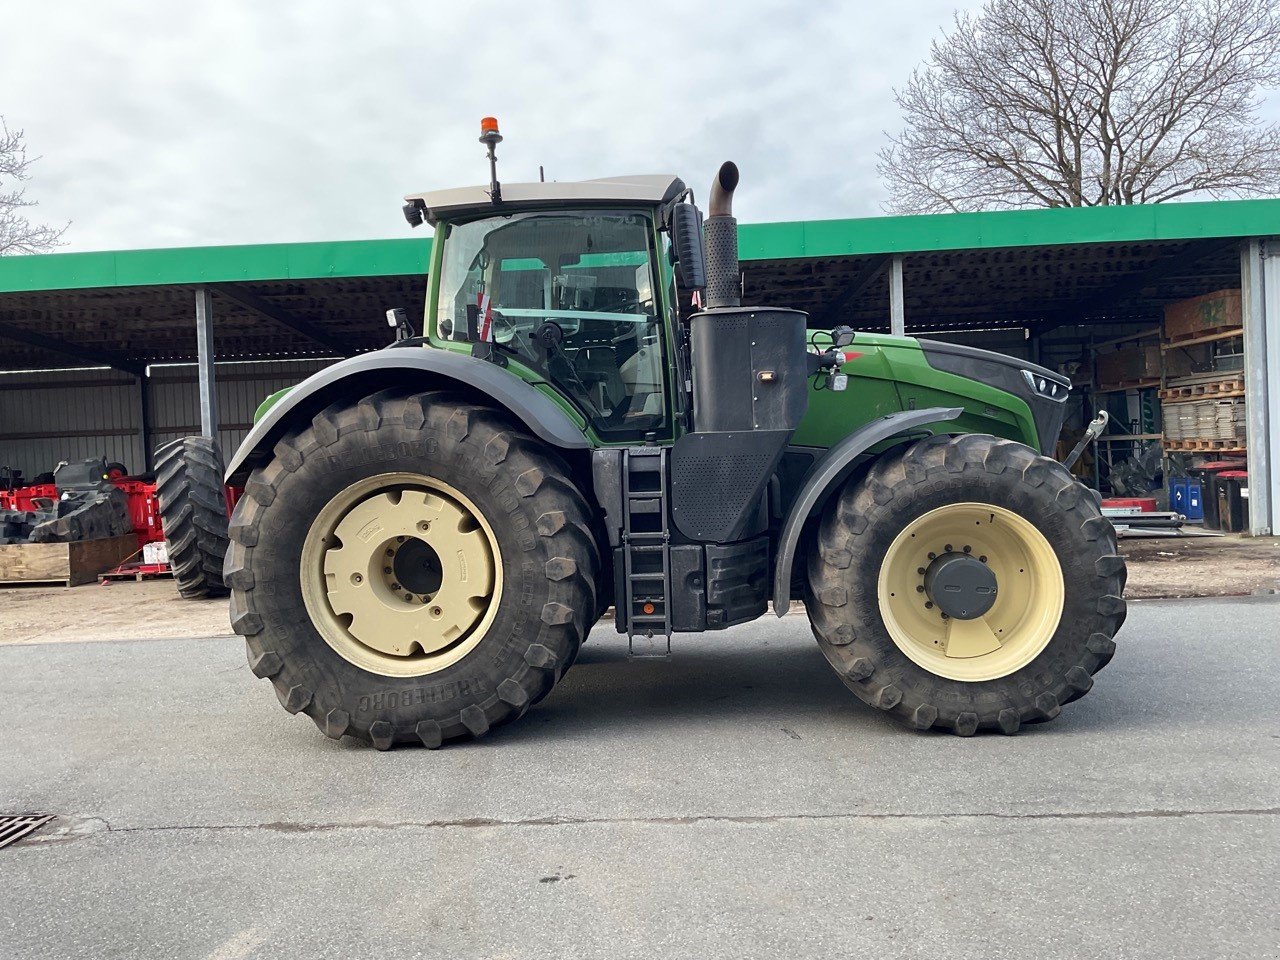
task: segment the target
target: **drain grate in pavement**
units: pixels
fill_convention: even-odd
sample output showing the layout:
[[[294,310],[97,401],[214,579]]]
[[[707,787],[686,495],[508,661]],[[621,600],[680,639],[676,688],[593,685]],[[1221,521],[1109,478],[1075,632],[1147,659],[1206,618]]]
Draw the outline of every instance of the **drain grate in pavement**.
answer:
[[[55,819],[54,815],[0,815],[0,849],[24,837]]]

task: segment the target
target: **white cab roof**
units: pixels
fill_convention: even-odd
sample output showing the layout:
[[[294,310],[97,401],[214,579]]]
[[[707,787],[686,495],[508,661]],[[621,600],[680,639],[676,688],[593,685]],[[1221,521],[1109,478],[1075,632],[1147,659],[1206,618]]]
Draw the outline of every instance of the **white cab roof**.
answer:
[[[594,204],[614,202],[625,203],[661,203],[673,199],[685,190],[685,185],[678,177],[668,174],[623,176],[582,181],[517,183],[501,183],[502,208],[519,206],[562,205],[583,202]],[[420,201],[427,207],[427,220],[433,223],[449,214],[464,214],[498,208],[491,201],[488,184],[406,195],[406,201]]]

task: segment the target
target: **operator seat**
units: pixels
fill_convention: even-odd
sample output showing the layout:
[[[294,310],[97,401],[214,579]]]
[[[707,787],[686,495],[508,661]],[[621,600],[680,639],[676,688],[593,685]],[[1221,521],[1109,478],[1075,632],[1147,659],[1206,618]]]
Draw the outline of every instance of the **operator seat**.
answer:
[[[574,366],[579,378],[592,392],[592,398],[598,409],[611,415],[627,404],[630,392],[619,368],[617,356],[613,347],[608,345],[591,345],[578,350]]]

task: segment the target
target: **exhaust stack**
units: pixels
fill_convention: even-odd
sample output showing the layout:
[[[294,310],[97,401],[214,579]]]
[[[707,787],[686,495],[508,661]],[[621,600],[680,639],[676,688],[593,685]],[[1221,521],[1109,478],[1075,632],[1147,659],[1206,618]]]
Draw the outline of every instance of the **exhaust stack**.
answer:
[[[739,170],[731,160],[721,166],[711,188],[708,206],[708,216],[704,224],[705,252],[707,275],[705,309],[711,309],[741,306],[741,290],[736,219],[732,214],[732,198],[739,181]]]

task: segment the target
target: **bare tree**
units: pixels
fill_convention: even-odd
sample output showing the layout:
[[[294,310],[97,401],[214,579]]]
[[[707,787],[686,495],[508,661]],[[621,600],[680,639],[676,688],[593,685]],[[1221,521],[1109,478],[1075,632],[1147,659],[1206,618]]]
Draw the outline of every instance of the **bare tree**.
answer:
[[[0,116],[0,255],[25,254],[45,252],[59,245],[67,225],[60,227],[31,223],[24,211],[37,206],[36,202],[26,198],[24,184],[29,178],[29,168],[37,158],[28,158],[23,130],[10,130]]]
[[[1275,191],[1280,153],[1280,127],[1258,121],[1259,90],[1280,81],[1280,6],[1271,0],[989,0],[977,16],[957,15],[953,31],[933,43],[930,57],[895,94],[907,125],[879,155],[878,169],[892,196],[887,208],[897,212],[934,212],[999,208],[1083,206],[1161,202],[1187,196],[1228,197]]]

